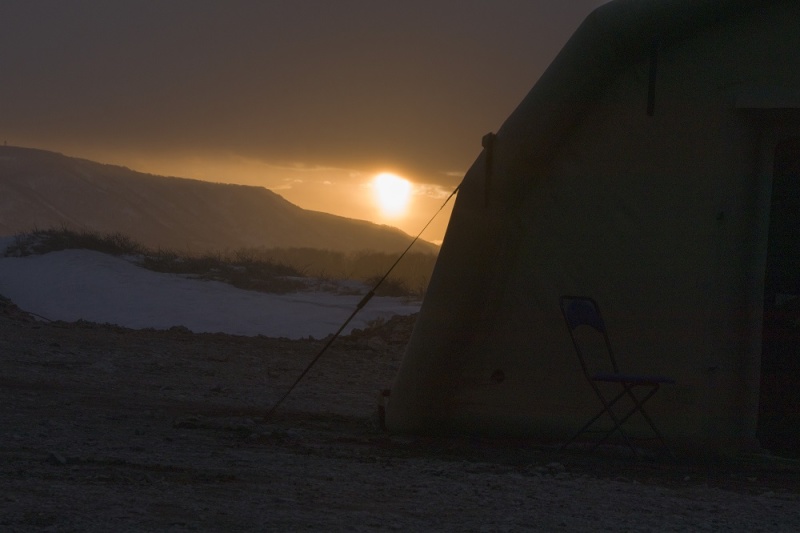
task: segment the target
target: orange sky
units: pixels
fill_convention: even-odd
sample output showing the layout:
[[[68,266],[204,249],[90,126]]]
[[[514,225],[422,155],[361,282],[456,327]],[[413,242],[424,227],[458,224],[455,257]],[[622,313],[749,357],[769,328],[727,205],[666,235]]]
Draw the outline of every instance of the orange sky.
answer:
[[[0,138],[9,144],[47,149],[152,173],[268,187],[302,207],[396,226],[415,235],[458,183],[480,151],[480,137],[499,128],[587,14],[603,0],[501,0],[482,2],[455,0],[300,0],[289,2],[182,0],[163,2],[80,0],[74,2],[7,0],[0,18],[0,70],[5,74],[0,89]],[[380,210],[370,183],[380,172],[391,172],[412,182],[407,212],[390,218]],[[438,242],[443,236],[449,208],[423,237]]]

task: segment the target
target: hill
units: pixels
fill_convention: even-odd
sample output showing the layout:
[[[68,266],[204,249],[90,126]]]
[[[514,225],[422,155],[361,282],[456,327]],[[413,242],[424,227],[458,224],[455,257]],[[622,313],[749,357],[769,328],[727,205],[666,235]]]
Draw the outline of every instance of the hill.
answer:
[[[368,249],[385,252],[400,252],[412,241],[410,236],[395,228],[300,208],[267,188],[206,182],[198,180],[145,174],[120,166],[108,165],[36,149],[0,146],[0,235],[9,235],[37,228],[63,227],[82,230],[123,233],[149,246],[196,252],[260,248],[304,247],[349,252]],[[436,253],[437,247],[431,243],[419,242],[414,251]]]

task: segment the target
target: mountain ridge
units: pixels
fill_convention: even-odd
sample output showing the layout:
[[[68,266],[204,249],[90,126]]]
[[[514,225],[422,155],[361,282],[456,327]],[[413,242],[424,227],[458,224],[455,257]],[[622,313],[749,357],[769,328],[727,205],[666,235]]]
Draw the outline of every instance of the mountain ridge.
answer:
[[[301,208],[271,190],[256,186],[208,182],[195,179],[142,173],[123,166],[105,164],[34,148],[0,146],[0,235],[9,235],[40,228],[63,227],[109,233],[120,232],[151,247],[200,252],[232,250],[244,248],[314,248],[350,252],[364,250],[399,252],[407,247],[413,238],[397,228]],[[438,249],[433,243],[418,240],[415,251],[436,253]]]

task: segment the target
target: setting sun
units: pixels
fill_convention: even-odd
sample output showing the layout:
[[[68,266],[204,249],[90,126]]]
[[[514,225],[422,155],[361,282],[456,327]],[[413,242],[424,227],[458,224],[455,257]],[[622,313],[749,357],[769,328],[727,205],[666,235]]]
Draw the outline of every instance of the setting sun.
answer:
[[[407,180],[391,173],[381,173],[375,177],[372,183],[378,205],[383,215],[389,217],[397,217],[405,214],[410,199],[411,191],[411,183]]]

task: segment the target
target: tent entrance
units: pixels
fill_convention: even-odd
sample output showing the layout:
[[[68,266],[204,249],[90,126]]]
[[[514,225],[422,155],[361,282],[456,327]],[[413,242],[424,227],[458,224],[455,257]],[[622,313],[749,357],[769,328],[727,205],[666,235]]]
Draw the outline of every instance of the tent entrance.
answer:
[[[768,244],[764,288],[764,306],[758,436],[762,445],[768,449],[781,452],[800,453],[800,136],[781,140],[775,147],[774,157]]]

